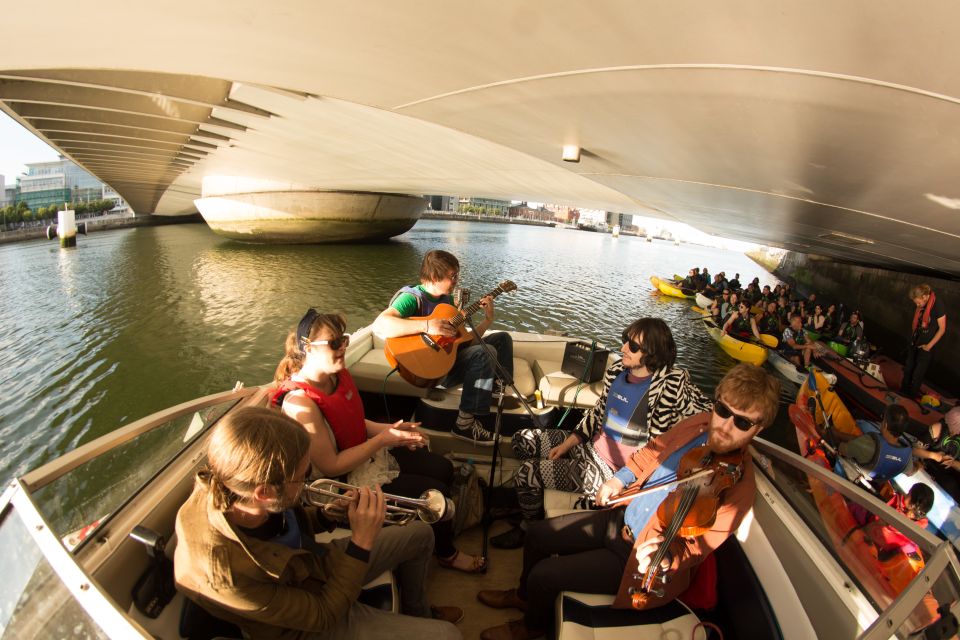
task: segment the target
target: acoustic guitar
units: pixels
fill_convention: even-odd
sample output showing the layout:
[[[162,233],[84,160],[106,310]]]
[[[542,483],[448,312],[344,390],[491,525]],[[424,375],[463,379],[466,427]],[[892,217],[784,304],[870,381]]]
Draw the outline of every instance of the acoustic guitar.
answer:
[[[397,368],[402,377],[415,386],[426,387],[436,383],[451,370],[456,360],[458,346],[464,343],[472,341],[475,337],[465,328],[466,320],[482,308],[479,300],[462,310],[448,304],[439,304],[429,316],[407,318],[414,320],[427,320],[438,319],[447,320],[458,332],[452,336],[444,336],[421,333],[385,339],[384,353],[390,366]],[[494,298],[503,293],[516,290],[517,286],[511,280],[505,280],[494,289],[483,295],[481,299],[488,296]]]

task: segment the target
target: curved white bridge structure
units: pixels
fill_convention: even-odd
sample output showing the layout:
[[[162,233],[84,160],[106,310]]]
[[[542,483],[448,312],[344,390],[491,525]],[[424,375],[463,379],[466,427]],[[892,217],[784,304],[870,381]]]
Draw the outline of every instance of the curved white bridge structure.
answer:
[[[94,5],[53,0],[40,6],[17,2],[4,12],[4,46],[0,61],[0,107],[119,191],[138,213],[177,214],[197,210],[229,233],[268,236],[268,223],[301,219],[345,223],[363,209],[365,225],[387,235],[414,224],[420,194],[461,194],[562,203],[673,218],[714,233],[870,265],[959,277],[960,41],[953,32],[960,19],[960,4],[947,0],[916,4],[879,0],[776,2],[762,0],[645,2],[636,0],[474,3],[444,1],[351,3],[293,0],[276,5],[247,1],[178,0],[145,4],[105,0]],[[567,143],[583,148],[579,164],[563,163],[560,148]]]

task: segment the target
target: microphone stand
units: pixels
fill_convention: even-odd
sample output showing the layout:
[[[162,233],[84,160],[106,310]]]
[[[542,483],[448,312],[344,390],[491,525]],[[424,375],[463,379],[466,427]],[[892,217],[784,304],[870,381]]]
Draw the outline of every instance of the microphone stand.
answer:
[[[489,544],[489,531],[493,521],[491,514],[491,498],[497,464],[502,429],[503,403],[505,392],[505,387],[509,386],[536,426],[540,425],[539,417],[516,387],[514,379],[503,367],[488,346],[478,334],[470,317],[465,315],[465,321],[473,333],[475,342],[482,346],[485,354],[493,369],[499,391],[493,434],[494,438],[489,475],[484,497],[484,511],[482,519],[483,527],[482,557],[487,558]]]

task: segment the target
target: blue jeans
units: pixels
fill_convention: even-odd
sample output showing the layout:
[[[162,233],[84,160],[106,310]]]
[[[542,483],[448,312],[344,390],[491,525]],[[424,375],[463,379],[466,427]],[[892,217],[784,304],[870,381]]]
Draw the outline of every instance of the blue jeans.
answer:
[[[454,366],[440,384],[448,388],[463,383],[460,407],[461,411],[475,415],[485,415],[489,413],[495,373],[489,357],[484,352],[485,348],[495,355],[502,368],[512,377],[513,373],[513,350],[512,337],[504,331],[487,335],[482,341],[484,345],[476,344],[460,346]]]

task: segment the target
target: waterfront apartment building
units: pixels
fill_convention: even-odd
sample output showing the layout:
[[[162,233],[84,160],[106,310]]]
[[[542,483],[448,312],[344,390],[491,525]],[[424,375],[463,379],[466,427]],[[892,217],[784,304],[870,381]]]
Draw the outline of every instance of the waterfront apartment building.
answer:
[[[460,212],[475,213],[484,213],[487,215],[493,215],[506,216],[509,209],[512,203],[508,201],[484,198],[468,198],[460,197],[458,209]]]
[[[73,162],[61,156],[59,160],[53,161],[27,164],[28,173],[17,178],[16,195],[16,202],[24,201],[31,210],[54,205],[61,206],[68,202],[84,202],[112,198],[116,200],[120,209],[126,210],[127,206],[117,194],[98,179]]]
[[[457,196],[429,196],[428,199],[429,208],[434,211],[443,212],[456,212],[459,199]]]

